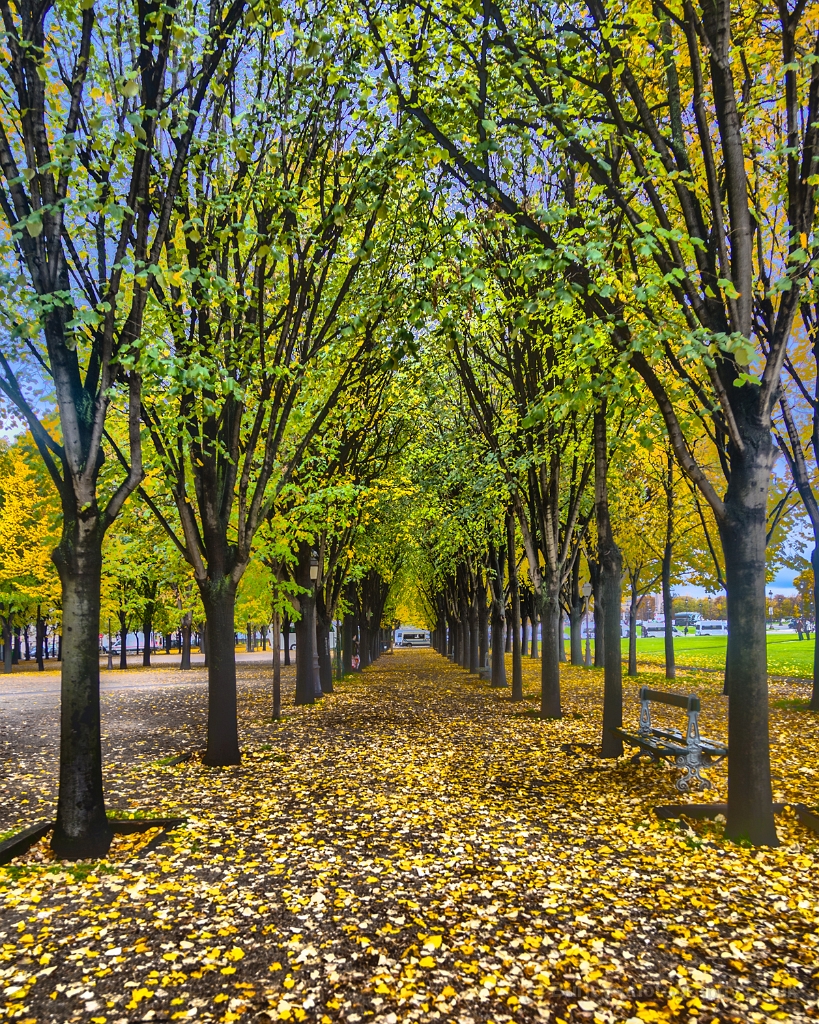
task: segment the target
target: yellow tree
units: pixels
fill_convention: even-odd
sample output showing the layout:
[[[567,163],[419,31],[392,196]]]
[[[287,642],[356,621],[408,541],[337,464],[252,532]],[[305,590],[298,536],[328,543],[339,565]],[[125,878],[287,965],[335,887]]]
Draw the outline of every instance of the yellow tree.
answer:
[[[58,510],[53,492],[38,475],[32,465],[29,448],[24,440],[0,449],[2,468],[0,475],[0,615],[2,622],[4,653],[4,672],[10,672],[12,664],[12,639],[14,627],[19,624],[26,610],[37,604],[37,661],[42,669],[42,649],[43,627],[40,609],[43,603],[55,603],[59,595],[59,581],[50,555],[57,539],[55,534]]]

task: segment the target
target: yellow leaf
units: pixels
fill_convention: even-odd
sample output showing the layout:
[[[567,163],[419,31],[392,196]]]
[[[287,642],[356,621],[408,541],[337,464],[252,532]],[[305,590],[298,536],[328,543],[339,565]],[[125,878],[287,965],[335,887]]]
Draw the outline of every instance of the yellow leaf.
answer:
[[[419,962],[419,966],[427,968],[435,967],[436,963],[434,958],[430,956],[426,956],[421,958]]]

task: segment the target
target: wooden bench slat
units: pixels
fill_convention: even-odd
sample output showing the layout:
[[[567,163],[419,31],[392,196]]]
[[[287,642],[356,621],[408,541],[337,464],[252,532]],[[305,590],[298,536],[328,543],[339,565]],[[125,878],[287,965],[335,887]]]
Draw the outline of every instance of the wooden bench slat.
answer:
[[[700,703],[699,698],[694,695],[688,695],[677,693],[659,691],[643,686],[640,692],[640,699],[677,707],[690,711],[700,712]]]

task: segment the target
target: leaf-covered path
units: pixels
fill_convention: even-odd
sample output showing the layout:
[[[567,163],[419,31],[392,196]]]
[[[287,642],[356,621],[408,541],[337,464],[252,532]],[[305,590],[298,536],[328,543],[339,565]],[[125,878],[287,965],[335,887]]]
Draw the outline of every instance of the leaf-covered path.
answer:
[[[568,755],[561,745],[596,741],[602,696],[599,673],[567,669],[564,674],[566,718],[556,723],[532,718],[533,700],[518,705],[427,650],[391,654],[314,707],[290,709],[280,725],[269,722],[269,676],[256,666],[239,672],[245,759],[240,769],[208,770],[196,760],[172,768],[156,763],[185,736],[195,745],[202,739],[202,692],[193,687],[108,695],[102,701],[109,738],[120,721],[144,723],[136,752],[113,735],[106,755],[109,802],[116,808],[188,817],[171,842],[139,860],[122,840],[107,862],[69,867],[51,862],[38,847],[22,862],[0,870],[5,1016],[26,1022],[207,1020],[442,1021],[806,1020],[816,1018],[819,906],[817,839],[786,816],[778,819],[784,846],[775,851],[752,851],[725,844],[717,827],[659,824],[650,812],[653,804],[675,801],[672,771],[597,760],[590,750]],[[7,758],[5,819],[20,827],[49,813],[32,805],[54,801],[53,752],[43,741],[51,726],[35,722],[28,732],[41,738],[17,772]],[[815,771],[818,717],[783,709],[774,730],[799,729],[803,746],[778,765],[788,797],[816,804]],[[703,703],[718,732],[721,712],[714,680],[697,679],[697,692],[714,691]],[[9,801],[21,787],[38,796],[10,813]],[[527,693],[534,695],[536,664],[527,663]],[[717,797],[724,797],[724,776],[717,776]]]

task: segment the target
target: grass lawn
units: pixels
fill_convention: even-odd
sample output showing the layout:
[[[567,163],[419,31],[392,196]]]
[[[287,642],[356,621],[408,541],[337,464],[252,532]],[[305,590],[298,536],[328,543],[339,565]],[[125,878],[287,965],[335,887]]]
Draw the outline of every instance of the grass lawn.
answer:
[[[800,642],[795,634],[774,634],[768,634],[768,670],[771,675],[810,679],[813,672],[814,646],[813,640]],[[675,637],[675,653],[677,665],[696,668],[721,669],[724,665],[727,637]],[[638,661],[648,665],[662,665],[664,661],[664,639],[651,637],[637,640]],[[627,657],[628,641],[622,640],[623,654]]]

